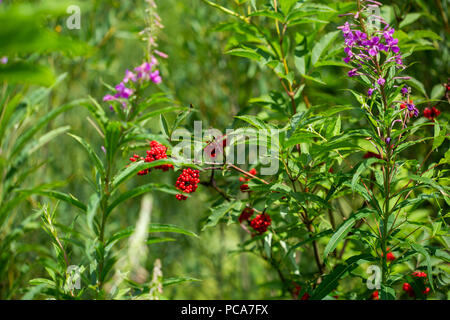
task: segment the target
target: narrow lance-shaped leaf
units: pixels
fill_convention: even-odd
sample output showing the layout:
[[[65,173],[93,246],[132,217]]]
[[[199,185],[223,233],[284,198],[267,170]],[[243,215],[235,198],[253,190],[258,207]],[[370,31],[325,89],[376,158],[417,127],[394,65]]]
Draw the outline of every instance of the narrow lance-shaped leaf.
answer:
[[[101,173],[102,177],[105,175],[105,170],[104,166],[102,162],[95,151],[93,149],[84,139],[78,136],[71,134],[67,134],[70,136],[80,143],[88,154],[90,158],[94,163],[94,164],[99,172]]]
[[[345,237],[351,230],[357,221],[370,215],[374,211],[369,209],[362,209],[352,215],[339,226],[330,239],[324,251],[324,257],[327,257],[329,253],[333,251],[341,240],[345,238]]]

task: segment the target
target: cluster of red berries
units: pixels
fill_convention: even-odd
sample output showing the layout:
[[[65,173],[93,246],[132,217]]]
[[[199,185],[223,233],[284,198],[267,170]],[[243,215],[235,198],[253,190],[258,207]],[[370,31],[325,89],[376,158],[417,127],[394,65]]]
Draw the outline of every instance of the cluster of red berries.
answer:
[[[177,189],[185,193],[191,193],[195,192],[197,188],[200,181],[199,176],[199,170],[194,170],[190,168],[186,168],[188,169],[184,169],[178,178],[175,185]],[[177,194],[175,198],[181,201],[182,200],[186,200],[187,198],[185,195],[181,194]]]
[[[424,116],[430,120],[435,121],[433,120],[441,114],[441,113],[440,109],[439,111],[434,105],[432,108],[425,108],[423,112]]]
[[[387,248],[386,260],[390,262],[394,261],[396,259],[394,254],[391,251],[390,253],[390,248]],[[382,258],[383,257],[383,253],[381,253]]]
[[[238,219],[239,223],[246,221],[248,222],[254,213],[254,209],[249,207],[246,207],[241,213]]]
[[[250,190],[249,186],[244,182],[247,182],[251,180],[252,178],[241,177],[240,176],[239,181],[243,183],[240,187],[241,192],[246,192]],[[253,168],[249,172],[250,174],[255,175],[257,174],[257,170]]]
[[[264,213],[257,215],[254,219],[250,221],[250,225],[258,234],[262,234],[267,231],[268,228],[271,224],[271,219],[269,215]]]
[[[301,291],[302,287],[300,285],[296,284],[295,283],[295,288],[293,290],[293,295],[295,299],[298,299],[298,297]],[[310,297],[309,293],[305,292],[300,299],[301,300],[308,300]]]
[[[412,285],[408,283],[404,283],[403,286],[403,290],[411,297],[416,297],[416,294]],[[422,279],[422,285],[425,286],[427,275],[425,272],[417,271],[416,271],[412,273],[412,276],[417,278],[418,279]],[[430,292],[430,288],[429,287],[425,287],[425,290],[422,291],[422,294],[426,295],[427,294]]]
[[[141,160],[148,163],[156,160],[167,159],[168,157],[166,153],[167,147],[153,140],[150,144],[151,149],[146,151],[146,157],[142,157],[136,154],[128,160],[132,161],[130,162],[135,162]],[[156,166],[155,169],[164,170],[162,171],[167,171],[174,168],[172,164],[163,164],[165,165]],[[152,169],[145,169],[138,172],[138,175],[147,175]]]
[[[271,224],[271,219],[269,215],[265,213],[260,214],[255,217],[256,218],[251,219],[255,211],[253,208],[247,207],[241,212],[241,213],[238,219],[239,223],[243,223],[245,220],[250,226],[250,227],[254,229],[258,234],[262,234],[267,231],[268,228]]]

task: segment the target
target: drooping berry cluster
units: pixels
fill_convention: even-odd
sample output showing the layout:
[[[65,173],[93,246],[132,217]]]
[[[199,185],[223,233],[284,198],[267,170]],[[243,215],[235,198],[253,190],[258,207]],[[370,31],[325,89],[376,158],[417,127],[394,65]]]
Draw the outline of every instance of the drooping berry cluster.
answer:
[[[241,213],[238,219],[239,223],[241,223],[245,221],[249,222],[250,219],[254,213],[254,209],[249,207],[246,207]]]
[[[418,292],[422,291],[422,294],[425,295],[429,293],[430,292],[430,288],[426,286],[427,279],[427,274],[424,272],[418,271],[416,271],[412,273],[413,279],[414,282],[416,287],[419,291]],[[416,292],[414,288],[410,283],[407,282],[403,284],[403,290],[411,297],[415,298],[416,296]]]
[[[184,169],[178,178],[175,185],[177,189],[185,193],[191,193],[195,192],[197,188],[200,181],[199,176],[199,170],[194,170],[190,168],[186,168],[188,169]],[[179,201],[188,199],[185,195],[181,194],[177,194],[176,197]]]
[[[148,163],[156,160],[167,159],[168,157],[166,153],[167,147],[153,140],[150,144],[151,149],[146,151],[146,157],[141,157],[135,154],[129,159],[132,163],[140,160],[142,160]],[[174,168],[172,164],[164,164],[153,168],[158,169],[163,171],[167,171]],[[145,169],[138,172],[138,175],[147,175],[152,169]]]
[[[441,111],[437,109],[437,108],[433,106],[432,108],[425,108],[423,112],[424,116],[430,120],[435,121],[433,120],[441,114]]]
[[[249,181],[253,178],[249,177],[241,177],[240,176],[239,181],[243,183],[240,187],[241,192],[246,192],[250,190],[250,189],[247,183],[244,183]],[[256,175],[257,173],[256,169],[252,169],[248,172],[253,175]]]
[[[271,219],[269,215],[264,213],[257,215],[252,221],[251,219],[250,225],[258,234],[262,234],[267,231],[268,228],[271,224]]]

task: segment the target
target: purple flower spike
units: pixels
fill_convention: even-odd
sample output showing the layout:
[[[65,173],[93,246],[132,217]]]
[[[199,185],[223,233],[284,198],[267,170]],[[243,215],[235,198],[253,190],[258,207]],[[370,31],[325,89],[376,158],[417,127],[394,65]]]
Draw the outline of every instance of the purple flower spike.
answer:
[[[408,109],[409,112],[415,116],[413,117],[417,117],[419,115],[419,111],[418,110],[412,102],[411,99],[406,105]]]
[[[135,74],[127,69],[125,73],[125,78],[124,76],[123,82],[126,83],[130,81],[130,80],[134,82],[136,82],[137,79]]]
[[[380,77],[377,81],[377,83],[381,86],[383,86],[385,83],[385,79]]]
[[[133,90],[126,87],[125,86],[123,82],[122,82],[114,88],[117,90],[117,94],[113,97],[119,98],[123,98],[127,99],[133,94]]]
[[[158,70],[154,71],[154,72],[150,74],[150,78],[153,83],[158,84],[162,82],[162,79],[159,73],[159,70]]]
[[[104,96],[103,99],[104,103],[106,101],[111,101],[116,99],[115,97],[109,94],[108,94]]]
[[[388,136],[385,140],[386,144],[390,145],[391,141],[391,138],[389,137]]]
[[[355,69],[353,69],[348,72],[348,76],[351,77],[356,76],[358,75],[356,67]]]
[[[368,91],[368,95],[369,97],[372,96],[373,93],[375,89],[374,88],[370,88]]]
[[[407,95],[409,92],[409,87],[405,86],[403,86],[401,90],[401,92],[403,95]]]

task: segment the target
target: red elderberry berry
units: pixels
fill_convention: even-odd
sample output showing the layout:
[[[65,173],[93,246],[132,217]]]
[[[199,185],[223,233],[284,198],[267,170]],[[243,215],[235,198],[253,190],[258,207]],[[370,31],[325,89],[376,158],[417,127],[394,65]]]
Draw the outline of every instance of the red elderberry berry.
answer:
[[[240,187],[241,192],[246,192],[250,190],[249,186],[247,185],[249,184],[242,184]]]
[[[420,278],[422,277],[425,278],[427,277],[427,274],[424,272],[416,271],[411,274],[414,276]]]
[[[402,289],[403,287],[403,289],[410,297],[414,297],[415,295],[413,287],[408,283],[404,283]]]
[[[373,292],[371,296],[372,300],[379,300],[379,293],[377,290]]]
[[[425,287],[427,288],[423,291],[423,294],[428,294],[430,292],[430,288],[429,287]]]
[[[182,201],[187,199],[187,196],[186,196],[182,194],[176,194],[175,196],[177,200]]]
[[[424,117],[428,118],[430,120],[435,121],[433,120],[441,114],[441,112],[442,111],[438,110],[434,105],[431,109],[427,107],[427,108],[424,109],[423,114],[424,112]]]
[[[168,158],[166,152],[168,148],[161,144],[156,141],[151,141],[150,144],[151,149],[146,151],[146,157],[140,157],[139,155],[135,154],[129,159],[132,163],[140,160],[148,163],[157,160],[166,159]],[[172,164],[166,164],[164,165],[156,166],[155,169],[159,169],[165,171],[169,170],[174,168]],[[147,175],[152,169],[145,169],[138,172],[138,175]]]
[[[392,252],[388,252],[386,256],[387,261],[390,261],[391,262],[395,260],[395,257],[393,253]]]
[[[250,225],[258,234],[262,234],[267,231],[268,228],[271,224],[271,219],[269,215],[264,213],[257,215],[252,221],[251,219]]]
[[[195,192],[197,188],[200,181],[199,176],[199,170],[194,170],[190,168],[186,169],[184,169],[178,178],[175,185],[177,189],[185,193],[191,193]],[[181,194],[176,195],[177,200],[185,200],[188,198],[187,197]]]
[[[156,160],[168,159],[166,152],[168,148],[154,140],[149,143],[151,144],[150,145],[151,149],[146,151],[147,155],[145,158],[145,162],[152,162]],[[173,169],[173,165],[171,164],[163,164],[165,165],[156,166],[155,169],[159,169],[164,171],[168,171],[169,169]]]
[[[238,219],[239,223],[242,223],[244,221],[249,221],[250,217],[253,215],[254,211],[254,209],[252,208],[246,207],[241,213]]]
[[[253,178],[249,177],[245,176],[246,177],[239,177],[239,181],[244,183],[240,187],[241,192],[246,192],[250,190],[249,185],[243,182],[247,182],[251,180]],[[253,168],[247,172],[253,175],[255,175],[257,174],[257,170],[254,168]]]

